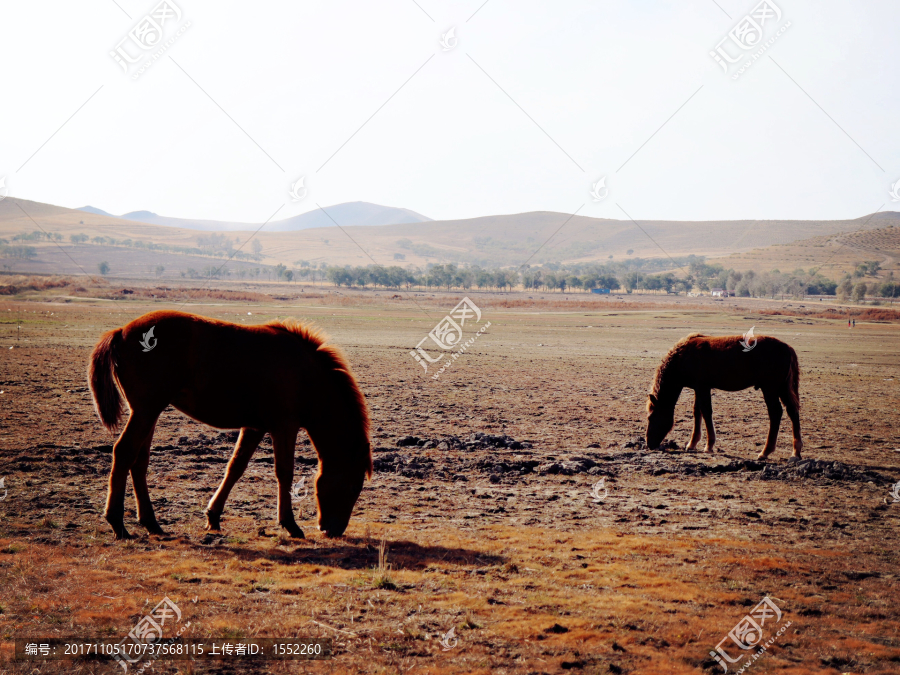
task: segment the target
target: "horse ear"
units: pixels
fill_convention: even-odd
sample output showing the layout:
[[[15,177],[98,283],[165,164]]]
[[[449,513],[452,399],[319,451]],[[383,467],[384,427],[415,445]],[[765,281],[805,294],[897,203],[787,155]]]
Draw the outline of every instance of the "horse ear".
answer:
[[[656,405],[658,401],[657,397],[653,394],[652,393],[648,395],[648,401],[647,405],[648,411],[652,410],[655,405]]]

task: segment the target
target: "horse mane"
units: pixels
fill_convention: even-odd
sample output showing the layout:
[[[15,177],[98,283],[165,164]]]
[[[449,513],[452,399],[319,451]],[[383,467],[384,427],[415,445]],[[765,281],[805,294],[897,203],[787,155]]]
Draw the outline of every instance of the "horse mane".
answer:
[[[688,344],[692,339],[700,337],[708,337],[700,333],[693,333],[678,341],[663,358],[657,369],[654,380],[649,393],[654,396],[658,396],[660,391],[666,380],[666,374],[677,359],[686,351]],[[650,403],[648,400],[648,408]]]
[[[271,320],[266,325],[289,332],[308,345],[314,350],[314,356],[321,366],[332,374],[339,391],[349,392],[349,396],[346,400],[351,410],[355,412],[360,420],[367,444],[367,455],[365,459],[367,475],[371,479],[373,468],[369,443],[371,422],[367,405],[346,357],[340,348],[328,342],[329,338],[322,330],[292,318]]]

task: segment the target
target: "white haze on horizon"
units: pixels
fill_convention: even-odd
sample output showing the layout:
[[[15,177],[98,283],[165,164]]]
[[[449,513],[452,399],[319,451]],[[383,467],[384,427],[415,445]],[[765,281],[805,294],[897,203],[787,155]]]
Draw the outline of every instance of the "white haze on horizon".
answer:
[[[708,53],[756,3],[740,0],[519,2],[411,0],[382,3],[308,1],[264,3],[176,1],[190,27],[137,82],[128,78],[108,53],[156,2],[97,0],[91,3],[4,3],[0,37],[4,87],[0,116],[0,172],[13,196],[75,208],[89,204],[114,214],[146,209],[170,217],[259,223],[277,211],[275,221],[338,202],[364,201],[410,209],[436,220],[547,210],[610,218],[674,220],[855,218],[877,210],[900,210],[887,192],[900,177],[900,40],[900,3],[878,0],[862,5],[845,0],[774,0],[791,26],[737,82],[728,78]],[[595,203],[589,189],[604,175],[610,196]],[[293,202],[289,188],[302,175],[309,194]],[[444,52],[438,39],[452,27],[459,43]]]

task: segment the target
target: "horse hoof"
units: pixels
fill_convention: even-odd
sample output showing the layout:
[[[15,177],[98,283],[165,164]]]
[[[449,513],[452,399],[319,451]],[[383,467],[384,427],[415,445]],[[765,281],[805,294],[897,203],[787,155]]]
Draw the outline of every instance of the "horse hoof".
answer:
[[[161,527],[158,523],[147,524],[141,523],[147,530],[148,534],[152,535],[161,536],[165,536],[165,533]]]
[[[206,512],[207,520],[207,524],[206,529],[209,531],[213,531],[218,532],[221,528],[220,520],[221,514],[210,512]]]
[[[324,525],[319,525],[318,528],[326,538],[331,538],[342,537],[346,529],[346,524],[334,523],[327,523]]]
[[[295,524],[282,524],[282,526],[289,534],[292,538],[301,539],[305,538],[303,531]]]
[[[134,538],[133,536],[129,534],[122,521],[115,519],[105,518],[114,531],[115,540],[126,540]]]

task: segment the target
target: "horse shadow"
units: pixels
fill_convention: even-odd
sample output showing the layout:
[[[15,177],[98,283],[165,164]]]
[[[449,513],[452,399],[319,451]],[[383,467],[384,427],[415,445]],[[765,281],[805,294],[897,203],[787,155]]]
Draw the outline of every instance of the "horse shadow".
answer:
[[[292,540],[293,550],[273,549],[261,551],[257,548],[236,544],[227,544],[225,536],[207,534],[201,542],[190,541],[193,548],[222,557],[235,558],[251,561],[263,558],[279,564],[311,564],[347,570],[364,570],[379,566],[379,542],[373,538],[347,536],[332,540]],[[406,540],[385,540],[387,564],[394,570],[422,570],[433,564],[444,564],[475,569],[502,565],[508,562],[505,557],[471,549],[433,545],[423,545]]]

